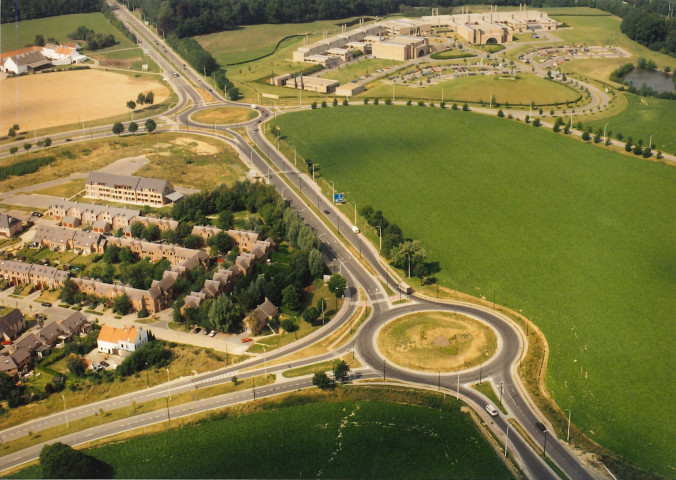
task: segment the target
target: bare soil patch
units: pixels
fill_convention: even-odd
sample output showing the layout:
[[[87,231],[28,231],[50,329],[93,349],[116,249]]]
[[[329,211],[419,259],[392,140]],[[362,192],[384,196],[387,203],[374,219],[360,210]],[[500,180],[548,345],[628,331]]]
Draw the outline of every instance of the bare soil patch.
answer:
[[[378,335],[377,344],[382,354],[389,360],[398,365],[408,368],[426,371],[455,371],[472,367],[490,358],[497,349],[497,338],[492,329],[479,321],[463,315],[443,312],[431,312],[421,314],[409,315],[395,320],[384,326]]]
[[[257,116],[257,112],[248,108],[234,107],[217,107],[199,111],[192,115],[192,120],[202,123],[209,124],[230,124],[239,123],[253,119]]]
[[[0,82],[0,131],[7,131],[13,124],[18,123],[22,131],[39,129],[81,122],[85,122],[130,112],[126,105],[127,101],[136,99],[138,93],[153,91],[156,103],[162,103],[169,95],[169,90],[159,81],[144,77],[136,77],[118,73],[90,69],[82,70],[29,75],[16,78],[8,78]]]

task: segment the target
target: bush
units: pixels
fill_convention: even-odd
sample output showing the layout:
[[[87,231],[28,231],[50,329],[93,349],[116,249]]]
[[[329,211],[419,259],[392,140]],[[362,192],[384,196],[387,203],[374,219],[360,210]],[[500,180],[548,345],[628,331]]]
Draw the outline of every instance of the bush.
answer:
[[[167,348],[163,342],[153,341],[144,345],[126,358],[116,370],[117,375],[124,377],[143,371],[146,367],[162,367],[168,364],[173,359],[173,352]]]
[[[313,381],[313,385],[314,385],[321,389],[326,389],[331,388],[332,384],[326,373],[322,372],[314,373]]]
[[[56,160],[54,156],[47,156],[18,162],[7,166],[0,166],[0,180],[3,180],[11,176],[21,176],[36,172],[41,167],[49,164]]]
[[[589,133],[585,131],[583,133],[581,138],[585,141],[589,141],[591,138],[590,134]]]
[[[464,111],[468,111],[470,110],[468,104],[466,103],[464,103],[462,109]]]
[[[308,309],[303,312],[302,316],[304,320],[308,323],[312,325],[315,325],[320,315],[320,312],[314,307],[309,307]]]
[[[497,113],[497,116],[501,118],[505,116],[503,110],[501,109],[499,109]]]
[[[317,107],[317,102],[315,101],[311,103],[311,109],[316,109]]]
[[[408,106],[412,105],[412,101],[413,100],[409,99],[406,104]]]
[[[534,127],[538,127],[541,126],[541,123],[539,118],[536,118],[532,123],[532,124]]]
[[[113,473],[112,467],[104,462],[62,443],[58,442],[53,444],[44,446],[39,457],[43,478],[111,478]]]
[[[149,312],[144,308],[139,311],[137,315],[137,318],[145,318],[149,316]]]
[[[294,322],[290,319],[285,319],[280,322],[280,327],[285,331],[290,333],[295,331],[299,329],[298,328]]]
[[[379,98],[375,98],[373,103],[375,104],[373,105],[378,105],[379,103]]]

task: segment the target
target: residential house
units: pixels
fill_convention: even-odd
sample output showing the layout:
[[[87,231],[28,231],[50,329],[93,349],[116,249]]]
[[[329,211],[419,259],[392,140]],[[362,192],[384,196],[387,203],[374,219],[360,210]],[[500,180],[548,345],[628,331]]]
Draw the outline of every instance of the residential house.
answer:
[[[26,326],[24,316],[18,309],[14,309],[5,315],[0,317],[0,334],[5,340],[12,341],[14,340],[25,330]]]
[[[97,341],[99,352],[107,353],[117,355],[122,351],[132,352],[138,349],[145,344],[148,340],[147,332],[141,328],[131,327],[116,328],[109,325],[103,325],[99,334]]]
[[[99,222],[104,222],[110,225],[114,229],[125,229],[135,218],[140,216],[140,211],[138,210],[83,203],[65,200],[59,200],[52,203],[47,210],[47,214],[58,221],[62,221],[64,217],[72,217],[79,218],[82,225],[92,225]]]
[[[279,316],[279,309],[266,298],[264,302],[255,309],[244,322],[246,328],[247,328],[253,333],[257,333],[267,326],[270,320]]]
[[[16,234],[21,231],[22,226],[22,222],[18,219],[8,215],[0,213],[0,237],[12,238]]]

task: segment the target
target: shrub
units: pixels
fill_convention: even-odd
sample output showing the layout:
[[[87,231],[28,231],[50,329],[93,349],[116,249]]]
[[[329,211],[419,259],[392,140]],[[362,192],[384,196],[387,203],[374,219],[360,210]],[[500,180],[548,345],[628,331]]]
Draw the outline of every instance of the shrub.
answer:
[[[287,332],[293,332],[297,330],[298,328],[294,322],[290,319],[285,319],[280,322],[280,327]]]
[[[144,308],[139,311],[137,315],[138,318],[145,318],[149,316],[149,312]]]
[[[532,124],[534,127],[538,127],[541,126],[541,123],[539,118],[536,118],[532,123]]]
[[[311,109],[316,109],[317,107],[317,102],[315,101],[316,102],[312,102],[311,105]]]
[[[590,134],[589,133],[585,131],[583,133],[581,138],[585,141],[589,141],[591,138]]]
[[[499,109],[497,113],[497,116],[501,118],[505,116],[503,110],[501,109]]]
[[[464,111],[468,111],[470,110],[468,104],[466,103],[464,103],[462,109]]]

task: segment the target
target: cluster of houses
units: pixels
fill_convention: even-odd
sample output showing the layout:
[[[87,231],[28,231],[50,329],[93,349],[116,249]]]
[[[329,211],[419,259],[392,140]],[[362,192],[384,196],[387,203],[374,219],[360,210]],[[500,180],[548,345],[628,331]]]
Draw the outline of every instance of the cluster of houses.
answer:
[[[85,186],[85,197],[96,199],[101,199],[124,203],[161,207],[168,204],[176,202],[182,199],[184,195],[176,191],[171,183],[166,180],[135,176],[113,174],[97,171],[88,173]]]
[[[48,323],[36,333],[30,333],[17,342],[6,347],[0,353],[0,371],[13,377],[30,365],[33,356],[43,357],[49,354],[54,347],[62,346],[74,336],[89,333],[92,329],[92,324],[79,312],[74,312],[61,321]],[[26,326],[24,316],[17,308],[0,318],[0,332],[6,341],[13,341],[25,330]]]
[[[76,63],[81,63],[87,60],[87,57],[79,52],[81,48],[79,44],[73,42],[57,45],[49,43],[44,46],[33,46],[6,53],[0,55],[0,71],[17,75],[42,69],[57,65],[66,65]]]

